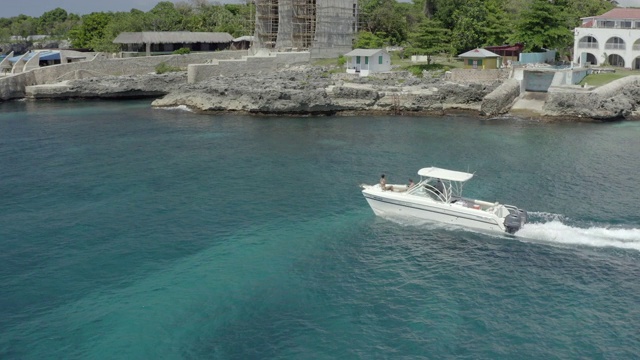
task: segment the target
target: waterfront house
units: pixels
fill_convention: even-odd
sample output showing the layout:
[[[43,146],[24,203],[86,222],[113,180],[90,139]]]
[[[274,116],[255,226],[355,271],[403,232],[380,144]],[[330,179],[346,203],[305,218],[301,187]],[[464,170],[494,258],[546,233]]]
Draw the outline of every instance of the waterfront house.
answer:
[[[139,54],[144,54],[149,57],[152,53],[166,54],[182,48],[187,48],[193,51],[208,51],[225,50],[229,49],[233,41],[233,37],[230,34],[222,32],[198,32],[176,31],[174,32],[124,32],[119,34],[113,41],[113,43],[122,44],[124,56],[135,56]]]
[[[592,65],[608,65],[633,69],[640,69],[640,8],[615,8],[601,15],[583,18],[580,26],[574,29],[574,63],[579,66]]]
[[[389,53],[383,49],[355,49],[343,55],[348,59],[346,65],[347,67],[346,72],[352,74],[358,74],[361,76],[367,76],[372,73],[386,72],[391,70],[391,62]]]
[[[480,48],[478,48],[469,51],[459,55],[459,58],[463,59],[465,69],[495,69],[499,68],[499,55],[488,50]]]
[[[484,49],[492,52],[500,56],[503,66],[506,66],[513,62],[519,61],[519,57],[524,49],[524,45],[520,43],[517,43],[512,45],[506,44],[508,45],[490,46],[485,46]]]

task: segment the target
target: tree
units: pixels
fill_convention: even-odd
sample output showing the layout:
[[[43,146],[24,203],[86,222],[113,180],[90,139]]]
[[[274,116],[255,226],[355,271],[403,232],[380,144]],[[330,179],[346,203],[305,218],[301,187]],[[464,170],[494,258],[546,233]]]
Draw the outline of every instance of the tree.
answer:
[[[421,22],[416,33],[411,34],[409,42],[410,46],[404,50],[407,55],[427,55],[427,63],[430,64],[432,56],[441,53],[450,51],[451,49],[449,34],[449,30],[443,27],[443,24],[439,21],[427,18]]]
[[[173,3],[169,1],[161,1],[152,9],[147,14],[147,19],[146,24],[148,29],[152,31],[175,31],[183,29],[183,23],[184,19],[182,13],[178,11]]]
[[[569,19],[564,7],[548,0],[533,0],[529,8],[522,13],[515,35],[512,40],[516,42],[523,42],[525,46],[524,51],[533,51],[540,50],[544,48],[556,48],[563,49],[569,46],[573,43],[573,34],[569,27]]]
[[[78,26],[74,27],[69,33],[69,37],[72,42],[72,46],[79,48],[92,48],[92,42],[94,45],[97,43],[103,38],[105,29],[110,22],[113,16],[113,13],[94,12],[94,13],[89,14],[82,17],[82,23]]]
[[[384,42],[381,38],[370,32],[366,31],[362,31],[357,34],[356,40],[353,46],[355,48],[360,48],[371,49],[380,48],[384,46]]]
[[[10,40],[11,34],[9,28],[4,27],[0,27],[0,42],[7,42]]]
[[[466,6],[466,0],[435,0],[435,11],[432,19],[438,20],[442,23],[443,27],[452,30],[455,26],[455,20],[453,16],[455,11]]]
[[[614,8],[615,6],[611,1],[599,0],[570,0],[566,2],[573,20],[570,26],[574,27],[580,25],[580,18],[603,14],[604,13]]]
[[[66,21],[68,17],[67,11],[61,8],[56,8],[56,9],[46,12],[38,19],[38,31],[40,34],[55,35],[59,35],[54,33],[56,25],[62,23]]]
[[[487,11],[484,4],[481,0],[469,0],[466,5],[454,11],[453,16],[455,23],[452,33],[452,44],[458,52],[473,49],[479,47],[485,42],[484,29],[486,25],[487,15]]]
[[[406,19],[402,14],[403,7],[397,5],[396,0],[380,0],[375,6],[369,3],[367,11],[364,15],[364,30],[378,35],[384,33],[388,43],[395,44],[399,44],[407,39],[407,24]]]
[[[506,10],[507,0],[485,0],[486,16],[484,31],[484,46],[497,45],[506,43],[513,29],[513,22]]]

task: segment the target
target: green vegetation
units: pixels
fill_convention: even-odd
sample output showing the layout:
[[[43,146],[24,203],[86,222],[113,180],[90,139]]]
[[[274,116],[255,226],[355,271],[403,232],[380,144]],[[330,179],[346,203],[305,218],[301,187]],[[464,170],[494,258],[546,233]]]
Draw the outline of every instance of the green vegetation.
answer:
[[[569,54],[573,41],[572,29],[580,23],[580,18],[601,14],[614,7],[611,1],[603,0],[413,0],[409,3],[396,0],[358,0],[359,31],[354,42],[354,47],[367,48],[380,48],[386,46],[402,46],[405,50],[401,57],[417,54],[429,56],[429,64],[442,54],[451,57],[477,47],[510,43],[524,43],[527,50],[546,48],[556,48],[563,54]],[[255,15],[255,5],[251,2],[239,4],[222,4],[208,0],[192,0],[180,2],[161,1],[148,12],[133,9],[129,12],[98,12],[80,16],[59,8],[46,12],[40,18],[21,15],[9,18],[0,18],[0,41],[6,41],[13,35],[25,36],[39,34],[71,39],[73,47],[109,52],[119,51],[119,46],[112,41],[120,32],[161,31],[194,31],[228,32],[234,37],[253,34],[253,19]]]
[[[186,48],[181,48],[174,51],[173,50],[173,54],[184,55],[182,54],[187,54],[191,53],[191,51],[190,49],[185,47]]]
[[[430,64],[413,64],[404,66],[400,69],[408,71],[413,74],[417,76],[422,76],[423,71],[449,71],[451,68],[445,65],[434,63]]]
[[[616,6],[610,1],[602,0],[414,0],[410,3],[401,3],[390,0],[360,0],[361,21],[363,25],[353,47],[376,48],[391,45],[397,45],[405,47],[404,56],[417,55],[429,56],[428,63],[433,62],[432,57],[444,54],[447,58],[475,48],[508,43],[524,43],[526,50],[539,50],[543,48],[556,48],[561,55],[568,54],[573,45],[572,29],[580,24],[580,18],[604,13]]]
[[[66,10],[59,8],[46,12],[40,17],[32,17],[24,15],[8,18],[0,18],[0,41],[7,41],[14,35],[25,37],[29,35],[48,35],[55,38],[69,38],[73,47],[91,49],[95,51],[112,52],[120,50],[120,46],[112,43],[116,36],[122,32],[157,31],[183,31],[228,32],[233,36],[252,35],[253,31],[252,15],[256,13],[253,4],[213,4],[206,0],[194,0],[190,2],[180,2],[176,4],[170,1],[161,1],[147,13],[133,8],[130,12],[96,12],[81,16],[73,14],[68,14]]]
[[[176,72],[183,71],[181,68],[172,66],[169,65],[164,62],[160,62],[155,68],[156,73],[158,74],[162,74],[170,72]]]
[[[640,71],[636,70],[619,70],[617,68],[615,73],[607,73],[591,74],[585,77],[578,85],[584,85],[586,84],[590,86],[601,86],[624,77],[634,75],[640,75]]]

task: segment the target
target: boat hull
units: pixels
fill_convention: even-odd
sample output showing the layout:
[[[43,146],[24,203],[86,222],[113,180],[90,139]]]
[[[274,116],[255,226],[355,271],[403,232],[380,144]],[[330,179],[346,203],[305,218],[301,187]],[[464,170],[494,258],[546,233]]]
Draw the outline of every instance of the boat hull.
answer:
[[[368,203],[377,216],[386,217],[411,217],[424,220],[489,231],[504,233],[505,229],[503,222],[505,220],[480,210],[472,209],[452,204],[439,203],[427,200],[423,201],[418,201],[407,196],[397,195],[384,196],[363,192]]]

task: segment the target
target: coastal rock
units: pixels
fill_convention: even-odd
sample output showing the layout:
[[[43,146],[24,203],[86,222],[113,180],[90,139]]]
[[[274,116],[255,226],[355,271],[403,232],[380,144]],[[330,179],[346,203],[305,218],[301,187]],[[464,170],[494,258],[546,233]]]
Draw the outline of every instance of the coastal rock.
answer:
[[[32,43],[28,42],[18,42],[14,43],[0,43],[0,54],[8,54],[12,52],[16,54],[23,54],[27,52],[31,49],[32,49]]]
[[[467,85],[452,83],[436,83],[429,77],[423,82],[418,78],[407,74],[403,77],[395,73],[383,74],[363,78],[344,73],[327,76],[327,69],[310,67],[301,67],[258,76],[217,77],[196,84],[183,86],[160,99],[155,100],[151,105],[159,107],[170,107],[184,105],[199,111],[236,111],[279,114],[322,113],[329,114],[339,112],[386,112],[399,113],[422,112],[441,112],[445,109],[478,109],[482,98],[496,87],[476,84]]]
[[[568,117],[589,118],[597,120],[613,120],[627,118],[631,116],[640,103],[640,76],[628,76],[592,90],[582,90],[578,88],[567,88],[553,89],[548,95],[543,110],[543,115],[557,117]]]
[[[483,99],[481,107],[481,113],[488,116],[493,116],[506,113],[515,99],[520,95],[520,82],[515,79],[508,79]]]
[[[368,77],[360,77],[344,73],[334,74],[326,67],[296,66],[277,71],[258,74],[233,74],[226,76],[220,75],[195,84],[187,84],[187,74],[183,72],[157,74],[117,76],[102,76],[89,71],[78,71],[67,74],[61,83],[26,87],[26,97],[34,99],[57,98],[110,98],[163,97],[155,100],[152,106],[167,107],[185,105],[195,110],[224,112],[231,111],[271,114],[325,114],[359,112],[418,113],[422,112],[439,113],[451,109],[479,110],[482,99],[498,85],[462,84],[443,81],[435,81],[433,77],[418,78],[406,72],[378,74]]]
[[[121,98],[144,97],[155,97],[164,95],[186,83],[186,72],[174,72],[159,75],[153,74],[138,76],[107,76],[99,78],[95,77],[65,81],[57,84],[30,86],[26,86],[26,97],[35,99],[54,98]]]

